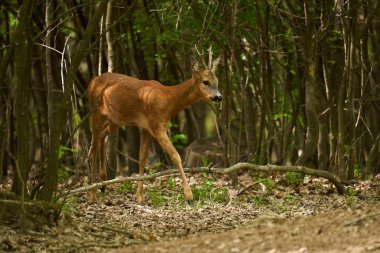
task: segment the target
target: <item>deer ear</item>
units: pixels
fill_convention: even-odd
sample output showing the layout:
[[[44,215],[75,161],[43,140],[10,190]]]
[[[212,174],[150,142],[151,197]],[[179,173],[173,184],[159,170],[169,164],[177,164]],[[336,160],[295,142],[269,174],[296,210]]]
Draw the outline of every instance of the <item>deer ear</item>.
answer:
[[[220,56],[214,60],[212,64],[212,71],[215,72],[216,68],[220,62],[221,57]]]
[[[193,72],[198,72],[199,70],[199,65],[195,58],[193,57],[191,57],[191,64],[192,72],[195,73]]]

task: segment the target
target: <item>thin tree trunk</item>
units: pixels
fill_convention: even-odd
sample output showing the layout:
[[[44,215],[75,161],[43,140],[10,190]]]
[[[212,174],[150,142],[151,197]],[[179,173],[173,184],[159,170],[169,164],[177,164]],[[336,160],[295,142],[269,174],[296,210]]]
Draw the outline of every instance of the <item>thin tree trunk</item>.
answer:
[[[107,176],[109,180],[115,178],[117,169],[117,150],[119,135],[119,130],[117,129],[114,133],[109,134],[107,142],[108,142],[107,149]],[[106,22],[106,37],[108,49],[107,51],[108,65],[108,72],[113,72],[114,64],[113,65],[114,59],[113,45],[112,42],[112,35],[110,27],[111,26],[112,8],[112,0],[110,0],[107,7]]]
[[[364,173],[362,174],[367,175],[371,173],[376,174],[380,172],[380,160],[379,156],[380,150],[380,133],[376,138],[370,151],[368,157]]]
[[[263,19],[261,13],[261,9],[259,6],[258,0],[254,0],[254,4],[256,11],[257,27],[259,35],[259,44],[260,66],[260,84],[262,92],[261,94],[262,96],[261,100],[262,104],[260,123],[261,130],[259,136],[259,149],[257,153],[260,163],[266,163],[270,162],[271,158],[274,141],[273,136],[274,127],[272,114],[273,110],[273,88],[271,78],[271,68],[269,48],[268,33],[268,22],[269,6],[264,2],[264,13],[265,17]],[[264,127],[265,123],[267,127],[267,132],[265,135]],[[262,145],[260,144],[265,143]]]
[[[225,61],[225,84],[223,92],[223,99],[224,97],[223,106],[223,116],[222,114],[223,120],[223,131],[224,155],[224,163],[225,167],[230,165],[231,151],[231,130],[230,126],[231,122],[230,117],[231,119],[231,97],[232,91],[228,73],[230,72],[228,68],[228,64],[227,63],[228,61],[226,56]]]
[[[30,124],[28,115],[29,107],[29,94],[28,87],[30,87],[31,63],[31,36],[30,34],[31,18],[33,7],[33,0],[25,0],[22,4],[19,13],[20,17],[18,26],[15,33],[15,65],[16,82],[14,107],[15,107],[16,128],[17,142],[16,165],[12,187],[12,191],[18,195],[23,197],[26,192],[26,183],[28,179],[30,160],[29,131],[29,126]]]
[[[1,128],[0,130],[2,133],[2,137],[0,149],[0,166],[2,167],[0,171],[0,183],[2,182],[5,176],[7,176],[8,170],[8,165],[5,161],[5,156],[7,145],[9,142],[10,123],[11,111],[11,105],[9,100],[10,100],[8,95],[4,95],[6,96],[3,96],[4,101],[3,108],[4,114],[2,120]]]
[[[315,65],[312,63],[308,63],[306,74],[307,76],[306,81],[305,106],[307,122],[307,128],[305,144],[303,151],[301,155],[296,162],[297,165],[307,165],[312,158],[316,150],[318,141],[318,121],[316,109],[315,82],[314,77],[315,69]]]
[[[0,101],[3,100],[3,116],[0,121],[2,121],[0,125],[1,127],[0,131],[2,132],[2,137],[0,149],[0,166],[2,166],[0,173],[0,183],[3,179],[3,177],[7,175],[8,169],[8,164],[6,161],[7,156],[6,154],[7,146],[9,146],[10,135],[11,133],[10,129],[11,111],[11,103],[8,89],[8,85],[5,81],[5,78],[7,67],[12,57],[14,50],[12,48],[8,50],[4,56],[0,61],[0,89],[2,88],[6,89],[2,93],[2,98],[0,98]]]
[[[59,110],[55,115],[55,126],[51,134],[51,149],[49,153],[48,164],[48,170],[47,168],[45,179],[43,183],[42,188],[37,197],[42,200],[50,201],[57,186],[57,169],[60,164],[58,154],[61,136],[65,120],[67,117],[67,113],[70,107],[72,91],[73,91],[73,83],[75,79],[77,71],[83,57],[88,51],[89,42],[94,31],[99,22],[99,21],[107,6],[108,0],[102,0],[94,13],[88,22],[87,27],[84,33],[83,38],[80,42],[77,50],[68,69],[66,78],[64,83],[65,91],[62,98]]]
[[[47,152],[50,154],[53,148],[51,145],[51,134],[54,128],[54,120],[53,115],[55,106],[54,105],[54,96],[53,92],[54,84],[54,80],[52,75],[51,54],[51,49],[48,47],[51,47],[51,31],[48,29],[46,32],[45,43],[47,47],[45,50],[46,77],[46,83],[48,92],[47,95],[47,110],[48,114],[47,119],[48,123]],[[46,27],[50,27],[50,20],[51,6],[52,2],[49,0],[45,0],[45,21]]]
[[[304,41],[303,50],[303,59],[306,65],[305,70],[305,83],[306,90],[305,95],[305,108],[307,123],[307,127],[306,138],[304,147],[303,151],[301,155],[296,162],[297,165],[307,165],[312,158],[316,150],[318,141],[318,120],[316,108],[316,87],[315,72],[316,50],[316,46],[312,40],[312,35],[314,23],[314,15],[310,10],[310,8],[306,0],[304,1],[305,21]]]
[[[99,42],[98,59],[98,75],[100,75],[103,73],[103,69],[102,64],[103,56],[104,38],[104,32],[105,20],[103,15],[100,20],[100,32],[99,30],[100,36]]]
[[[360,90],[359,81],[355,72],[356,70],[357,61],[356,52],[358,44],[358,37],[357,28],[358,24],[357,19],[357,11],[356,4],[354,0],[350,0],[348,4],[349,8],[350,17],[349,34],[350,39],[349,48],[350,46],[349,55],[348,82],[347,105],[347,130],[348,138],[347,142],[349,146],[347,161],[347,179],[354,179],[354,167],[356,162],[356,154],[358,145],[356,143],[357,134],[355,124],[355,108],[354,99],[360,99]]]
[[[338,104],[338,138],[337,143],[336,166],[336,172],[341,178],[346,179],[348,175],[347,172],[347,157],[349,156],[348,147],[348,140],[347,135],[350,127],[348,121],[348,114],[345,110],[345,106],[351,103],[348,91],[350,88],[351,76],[351,72],[350,68],[352,63],[352,55],[353,53],[351,31],[351,18],[346,15],[342,15],[342,29],[343,33],[345,54],[344,69],[343,76],[339,87]],[[338,6],[340,13],[344,13],[350,9],[352,3],[348,4],[347,9],[345,7],[347,6],[342,1],[338,1],[339,5]]]
[[[107,7],[106,20],[106,31],[107,49],[108,68],[108,72],[113,72],[113,50],[112,37],[111,30],[110,25],[111,27],[112,6],[112,0],[109,0]]]

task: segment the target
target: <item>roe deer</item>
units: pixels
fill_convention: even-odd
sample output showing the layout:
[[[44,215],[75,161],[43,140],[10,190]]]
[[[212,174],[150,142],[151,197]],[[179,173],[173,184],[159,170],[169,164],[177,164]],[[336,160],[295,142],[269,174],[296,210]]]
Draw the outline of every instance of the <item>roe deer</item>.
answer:
[[[193,67],[192,78],[180,84],[173,86],[165,86],[155,80],[140,80],[125,75],[113,73],[105,73],[93,79],[88,88],[88,95],[91,108],[92,142],[90,151],[92,172],[92,184],[97,181],[97,161],[98,149],[100,153],[101,180],[107,180],[105,139],[107,135],[121,126],[126,125],[138,126],[141,130],[139,157],[139,175],[144,175],[144,169],[146,162],[148,149],[152,136],[156,139],[165,152],[169,155],[173,163],[179,171],[186,200],[190,201],[194,198],[184,173],[180,156],[172,144],[167,134],[167,125],[172,116],[194,103],[202,99],[218,102],[222,101],[222,96],[218,89],[218,80],[215,74],[215,70],[220,60],[220,56],[212,62],[212,53],[210,46],[208,67],[202,59],[203,69],[198,69],[197,63]],[[143,193],[143,182],[139,180],[136,195],[138,204],[144,201]],[[92,190],[90,197],[91,201],[96,201],[96,190]]]

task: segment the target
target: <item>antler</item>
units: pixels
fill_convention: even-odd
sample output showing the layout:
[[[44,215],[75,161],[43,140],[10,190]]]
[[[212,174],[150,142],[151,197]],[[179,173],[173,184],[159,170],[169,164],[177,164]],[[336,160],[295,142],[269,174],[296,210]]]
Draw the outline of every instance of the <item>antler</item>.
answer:
[[[212,46],[211,44],[208,50],[209,54],[209,61],[208,68],[214,72],[220,61],[220,56],[218,57],[213,61],[212,60]]]
[[[221,57],[220,55],[213,61],[212,65],[212,69],[211,69],[214,73],[216,69],[216,68],[218,65],[220,61]]]
[[[216,70],[216,68],[220,61],[220,56],[213,61],[212,58],[212,54],[213,54],[212,50],[212,46],[211,44],[208,50],[207,49],[209,58],[208,61],[208,65],[206,65],[205,61],[203,59],[203,51],[201,54],[199,51],[196,44],[195,43],[194,50],[197,54],[198,54],[204,68],[207,69],[214,71]]]
[[[207,68],[206,64],[203,59],[203,51],[201,54],[199,51],[196,44],[195,44],[194,48],[197,53],[198,54],[200,59],[201,59],[202,64],[204,68]]]
[[[212,69],[212,46],[211,44],[208,50],[209,54],[209,56],[208,69]]]

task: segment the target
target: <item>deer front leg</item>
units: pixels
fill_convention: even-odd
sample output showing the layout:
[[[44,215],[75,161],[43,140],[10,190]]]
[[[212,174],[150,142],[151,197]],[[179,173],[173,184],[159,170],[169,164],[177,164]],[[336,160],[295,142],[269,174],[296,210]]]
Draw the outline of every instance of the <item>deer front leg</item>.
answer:
[[[140,140],[139,160],[139,175],[142,176],[144,175],[144,170],[146,162],[148,152],[149,144],[151,139],[151,135],[147,130],[143,129],[141,133]],[[137,203],[141,204],[144,200],[143,187],[143,181],[138,181],[138,185],[137,189],[136,194]]]
[[[172,161],[179,171],[186,200],[190,201],[193,200],[193,194],[183,170],[182,163],[180,156],[177,151],[172,144],[166,132],[166,129],[162,129],[157,131],[156,130],[155,137],[160,145],[167,154],[168,154]]]

